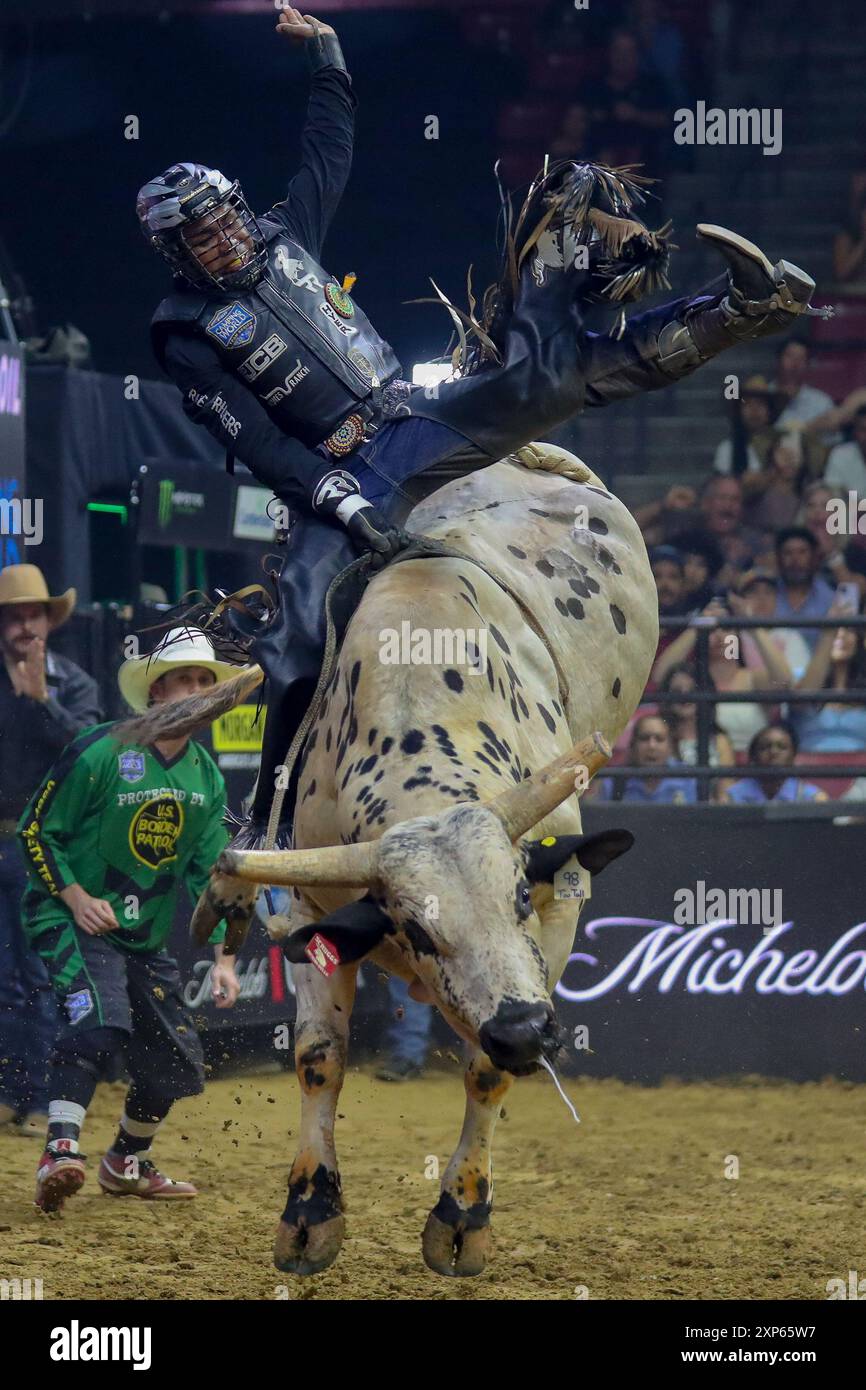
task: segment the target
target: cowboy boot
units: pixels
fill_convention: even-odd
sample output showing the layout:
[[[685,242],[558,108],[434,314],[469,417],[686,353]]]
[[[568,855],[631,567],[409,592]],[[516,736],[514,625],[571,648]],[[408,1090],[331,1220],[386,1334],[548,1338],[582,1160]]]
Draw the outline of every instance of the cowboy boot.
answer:
[[[729,347],[792,329],[801,315],[833,316],[833,308],[811,309],[810,300],[816,287],[813,279],[802,269],[785,260],[773,265],[759,247],[733,231],[714,225],[698,224],[698,236],[716,247],[728,263],[728,272],[720,286],[717,281],[703,293],[693,298],[677,321],[669,322],[658,335],[658,365],[671,377],[682,376]]]

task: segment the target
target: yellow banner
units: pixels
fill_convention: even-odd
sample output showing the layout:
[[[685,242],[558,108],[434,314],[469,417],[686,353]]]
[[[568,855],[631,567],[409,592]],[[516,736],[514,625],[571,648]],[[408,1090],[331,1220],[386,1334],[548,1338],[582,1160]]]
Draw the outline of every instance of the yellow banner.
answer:
[[[257,752],[261,750],[266,709],[262,707],[256,723],[257,705],[245,704],[237,707],[216,719],[212,726],[212,739],[215,752]]]

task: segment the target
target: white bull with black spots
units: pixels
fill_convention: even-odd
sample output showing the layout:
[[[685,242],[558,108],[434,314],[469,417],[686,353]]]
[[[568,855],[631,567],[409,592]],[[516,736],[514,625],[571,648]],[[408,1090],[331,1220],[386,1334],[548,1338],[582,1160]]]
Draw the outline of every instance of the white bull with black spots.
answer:
[[[656,593],[640,531],[627,509],[576,458],[545,446],[530,446],[531,468],[507,460],[445,487],[414,509],[406,526],[473,557],[408,560],[391,566],[370,583],[346,633],[332,679],[307,741],[299,783],[293,851],[225,852],[212,879],[210,906],[217,912],[249,891],[249,880],[296,885],[289,951],[297,993],[296,1066],[302,1093],[301,1141],[289,1175],[289,1199],[276,1236],[275,1262],[281,1270],[310,1275],[332,1264],[344,1238],[344,1220],[333,1124],[343,1080],[358,965],[363,959],[410,982],[412,997],[434,1004],[473,1050],[465,1075],[466,1121],[423,1235],[424,1261],[440,1275],[475,1275],[484,1268],[490,1246],[491,1136],[512,1076],[534,1070],[559,1047],[551,996],[572,948],[578,913],[576,902],[554,897],[553,874],[573,854],[594,873],[632,843],[626,831],[583,838],[575,781],[583,765],[594,771],[635,710],[648,676],[658,637]],[[389,637],[408,621],[411,631],[466,633],[480,649],[479,631],[488,634],[480,673],[456,665],[392,664],[387,658]],[[311,965],[304,949],[317,931],[337,950],[341,964],[327,977]]]

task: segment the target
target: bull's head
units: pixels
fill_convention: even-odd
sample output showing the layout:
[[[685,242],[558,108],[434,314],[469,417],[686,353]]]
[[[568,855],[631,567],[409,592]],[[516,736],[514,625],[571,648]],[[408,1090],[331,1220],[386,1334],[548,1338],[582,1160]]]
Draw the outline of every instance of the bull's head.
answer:
[[[225,850],[215,873],[257,882],[313,887],[364,887],[367,895],[290,935],[284,946],[290,961],[309,965],[307,947],[317,932],[342,964],[357,961],[386,943],[399,951],[413,975],[412,996],[435,1004],[461,1036],[482,1047],[496,1066],[517,1074],[534,1070],[541,1057],[556,1053],[558,1042],[546,963],[540,947],[540,924],[532,894],[574,856],[592,874],[629,848],[633,839],[627,831],[612,831],[593,836],[564,835],[523,843],[520,838],[574,791],[576,772],[585,767],[590,776],[610,757],[606,743],[597,735],[487,804],[462,803],[437,814],[408,819],[386,830],[378,841],[316,849],[267,852]]]

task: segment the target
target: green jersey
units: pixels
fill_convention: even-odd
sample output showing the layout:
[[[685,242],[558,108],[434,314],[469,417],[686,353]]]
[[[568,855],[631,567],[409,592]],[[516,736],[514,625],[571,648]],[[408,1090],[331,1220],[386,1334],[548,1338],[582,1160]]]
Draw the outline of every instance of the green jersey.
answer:
[[[30,936],[73,915],[58,894],[73,883],[111,904],[119,926],[106,937],[119,948],[134,952],[159,951],[170,934],[181,881],[195,901],[205,886],[212,866],[229,839],[223,824],[226,791],[223,777],[207,752],[193,740],[173,759],[164,759],[157,749],[120,745],[112,738],[110,723],[84,731],[66,747],[23,813],[17,829],[24,846],[30,879],[23,901],[24,925]],[[225,926],[222,922],[210,937],[213,942],[224,940]]]

